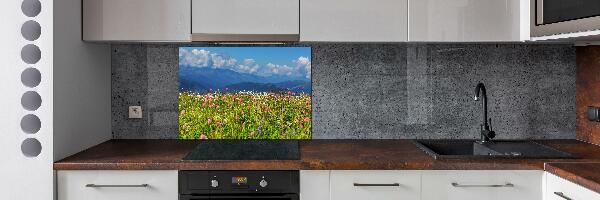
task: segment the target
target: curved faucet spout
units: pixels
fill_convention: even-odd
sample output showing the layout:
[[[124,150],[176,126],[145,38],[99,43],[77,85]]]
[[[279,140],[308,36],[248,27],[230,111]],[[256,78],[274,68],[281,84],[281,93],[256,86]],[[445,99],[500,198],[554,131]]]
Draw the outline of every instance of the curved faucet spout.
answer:
[[[478,101],[482,98],[483,100],[482,104],[483,110],[483,124],[485,129],[488,129],[489,127],[488,123],[487,122],[488,117],[487,106],[487,96],[486,89],[484,84],[480,82],[481,83],[478,83],[476,87],[475,92],[474,100],[477,101]],[[480,91],[481,93],[481,98],[480,97]]]
[[[490,125],[489,123],[488,125],[488,113],[487,96],[486,89],[483,83],[479,82],[476,86],[474,100],[478,101],[483,98],[482,102],[483,114],[483,120],[481,132],[481,142],[485,142],[489,141],[493,138],[495,137],[495,132],[491,130]],[[491,120],[490,118],[490,122],[491,124]]]

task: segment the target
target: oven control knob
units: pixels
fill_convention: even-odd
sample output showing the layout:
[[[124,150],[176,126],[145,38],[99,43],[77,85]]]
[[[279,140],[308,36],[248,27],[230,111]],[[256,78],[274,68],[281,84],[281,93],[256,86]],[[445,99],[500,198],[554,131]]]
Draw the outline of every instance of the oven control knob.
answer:
[[[219,182],[216,180],[211,180],[211,187],[215,188],[219,186]]]
[[[268,183],[265,179],[262,179],[259,183],[260,186],[264,188],[265,187],[269,184]]]

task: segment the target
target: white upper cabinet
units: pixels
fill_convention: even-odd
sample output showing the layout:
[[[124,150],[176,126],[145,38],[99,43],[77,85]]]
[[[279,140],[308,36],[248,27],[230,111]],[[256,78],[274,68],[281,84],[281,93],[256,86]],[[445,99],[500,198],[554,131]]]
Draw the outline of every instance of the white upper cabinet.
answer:
[[[514,41],[524,41],[530,39],[530,0],[410,0],[409,5],[409,41],[442,42],[459,42]]]
[[[299,4],[299,0],[192,0],[192,40],[197,41],[298,41],[299,28]]]
[[[300,25],[300,41],[357,42],[400,42],[407,41],[408,4],[408,0],[301,0],[300,9],[301,14]]]
[[[82,12],[83,18],[83,40],[88,41],[190,41],[191,23],[190,0],[83,0]]]

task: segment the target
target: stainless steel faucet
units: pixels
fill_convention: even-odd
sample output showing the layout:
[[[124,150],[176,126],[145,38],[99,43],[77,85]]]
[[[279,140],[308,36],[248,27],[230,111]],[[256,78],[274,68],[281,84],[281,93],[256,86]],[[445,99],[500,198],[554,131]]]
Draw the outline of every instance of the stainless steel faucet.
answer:
[[[491,118],[489,118],[489,124],[488,121],[488,113],[487,100],[487,96],[485,87],[483,83],[478,83],[476,87],[475,92],[474,100],[479,101],[482,97],[483,99],[482,103],[483,111],[483,124],[481,124],[480,130],[481,138],[480,143],[485,143],[490,141],[495,137],[495,133],[492,129],[491,124]],[[481,93],[481,98],[480,95],[480,91]]]

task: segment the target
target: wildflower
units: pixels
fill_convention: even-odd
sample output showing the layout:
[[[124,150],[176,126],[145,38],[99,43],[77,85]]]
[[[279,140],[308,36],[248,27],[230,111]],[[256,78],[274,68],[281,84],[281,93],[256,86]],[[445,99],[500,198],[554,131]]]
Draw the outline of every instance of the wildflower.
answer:
[[[200,136],[200,140],[201,139],[203,140],[208,139],[206,135],[205,134],[201,134]]]
[[[261,134],[263,133],[263,128],[261,125],[258,129],[258,133]]]
[[[288,94],[290,96],[294,93],[290,92],[292,91],[288,91],[287,95]]]
[[[254,136],[255,134],[255,132],[253,130],[250,134],[250,136]]]
[[[305,123],[310,122],[310,119],[307,117],[306,117],[303,119]]]
[[[207,122],[209,126],[212,122],[212,119],[210,118],[208,118],[208,122]]]
[[[228,90],[227,86],[225,89],[225,92],[229,91]]]
[[[217,126],[221,126],[223,124],[219,121],[216,122]]]

